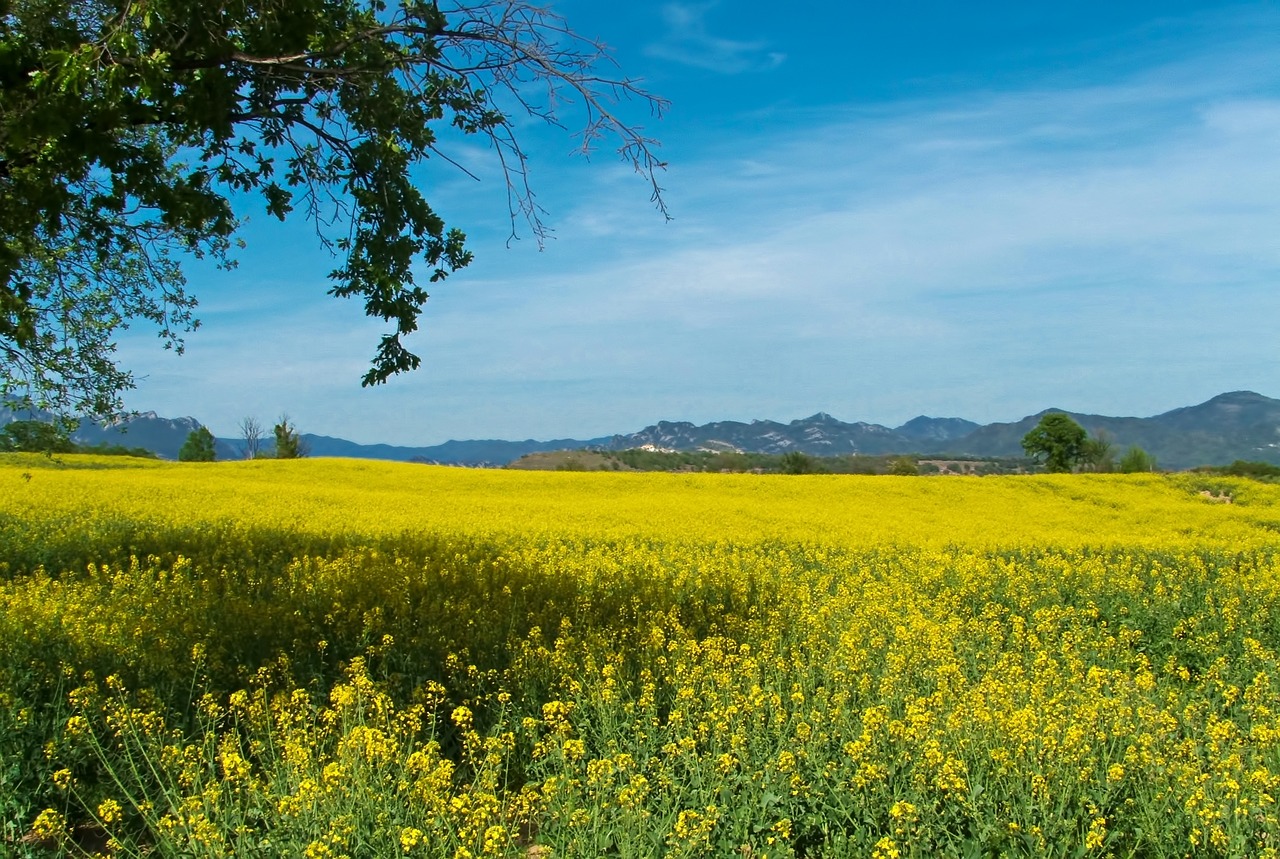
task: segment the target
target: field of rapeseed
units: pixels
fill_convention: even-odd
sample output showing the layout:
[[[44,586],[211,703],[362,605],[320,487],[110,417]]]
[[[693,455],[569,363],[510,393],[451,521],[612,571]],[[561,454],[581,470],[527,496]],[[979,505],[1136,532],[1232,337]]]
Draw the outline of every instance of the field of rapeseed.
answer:
[[[0,462],[0,854],[14,855],[404,857],[723,857],[1278,856],[1280,828],[1280,486],[1180,475],[933,478],[500,472],[333,460],[196,464],[6,455]]]

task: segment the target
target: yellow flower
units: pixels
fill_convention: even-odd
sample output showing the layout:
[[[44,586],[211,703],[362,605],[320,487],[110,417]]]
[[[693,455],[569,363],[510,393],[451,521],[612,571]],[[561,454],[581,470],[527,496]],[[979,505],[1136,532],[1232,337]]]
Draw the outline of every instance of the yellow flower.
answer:
[[[487,828],[484,833],[482,841],[483,845],[482,850],[483,855],[493,856],[500,855],[509,841],[506,830],[501,826],[495,825]]]
[[[585,744],[583,740],[579,739],[570,739],[563,742],[562,750],[565,758],[571,761],[576,761],[582,759],[585,754]]]
[[[873,849],[872,855],[872,859],[899,859],[901,854],[895,842],[892,838],[886,836],[878,840]]]
[[[122,813],[122,807],[115,799],[107,799],[98,805],[97,812],[98,819],[103,825],[108,826],[115,824],[121,819]]]
[[[1106,818],[1098,817],[1092,820],[1089,830],[1086,836],[1085,845],[1088,850],[1094,850],[1099,849],[1103,846],[1107,832],[1106,825]]]
[[[65,835],[67,826],[66,822],[62,815],[54,809],[46,808],[39,813],[33,822],[31,828],[32,835],[41,840],[57,839]]]
[[[424,834],[422,830],[410,827],[406,827],[401,830],[400,841],[403,852],[408,853],[424,841]]]

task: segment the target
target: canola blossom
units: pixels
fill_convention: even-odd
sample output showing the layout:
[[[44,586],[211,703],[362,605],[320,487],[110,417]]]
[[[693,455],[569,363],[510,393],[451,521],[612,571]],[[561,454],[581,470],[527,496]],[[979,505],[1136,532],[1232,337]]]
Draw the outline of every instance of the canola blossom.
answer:
[[[106,855],[548,857],[1276,856],[1280,831],[1280,486],[1195,475],[1071,475],[965,478],[503,472],[336,460],[200,464],[10,455],[0,457],[0,640],[13,643],[0,654],[0,850],[31,857],[79,851]]]

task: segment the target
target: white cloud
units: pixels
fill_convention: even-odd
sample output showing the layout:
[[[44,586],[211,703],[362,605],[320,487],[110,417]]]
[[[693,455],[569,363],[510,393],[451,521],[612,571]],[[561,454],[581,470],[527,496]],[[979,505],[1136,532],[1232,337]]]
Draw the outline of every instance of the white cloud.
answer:
[[[649,56],[726,74],[732,74],[776,68],[786,61],[786,53],[769,50],[768,42],[761,40],[748,41],[728,39],[712,35],[708,30],[705,16],[718,4],[714,2],[700,3],[665,3],[661,9],[662,18],[668,29],[663,39],[646,47],[645,52]]]

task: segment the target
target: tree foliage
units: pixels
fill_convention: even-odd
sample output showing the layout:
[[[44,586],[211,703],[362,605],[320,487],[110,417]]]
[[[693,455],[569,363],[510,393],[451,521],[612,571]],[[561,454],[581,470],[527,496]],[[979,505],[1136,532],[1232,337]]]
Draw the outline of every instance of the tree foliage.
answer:
[[[307,443],[301,437],[287,415],[281,417],[279,422],[273,428],[273,432],[275,441],[274,456],[280,459],[291,459],[304,457],[308,455],[309,451]]]
[[[231,197],[257,199],[271,217],[304,216],[314,223],[320,243],[337,255],[330,294],[362,301],[366,314],[390,324],[361,383],[374,385],[421,363],[402,340],[416,329],[427,294],[421,279],[436,283],[471,261],[462,232],[449,227],[425,197],[415,169],[431,156],[450,161],[439,145],[447,134],[480,135],[491,143],[506,178],[512,229],[522,216],[540,239],[544,233],[515,126],[528,113],[558,125],[567,104],[582,109],[579,143],[584,151],[610,136],[622,157],[646,176],[661,209],[653,141],[615,112],[618,101],[634,96],[657,112],[664,104],[613,72],[603,46],[574,34],[555,14],[522,0],[425,0],[11,0],[0,5],[0,368],[0,393],[60,411],[102,415],[116,412],[134,377],[114,360],[116,334],[135,319],[154,323],[166,347],[182,351],[184,334],[198,325],[180,262],[189,253],[231,267],[240,219]]]
[[[179,461],[196,462],[213,462],[216,457],[214,437],[207,427],[201,426],[196,430],[190,432],[179,451],[178,457]]]
[[[1109,433],[1102,429],[1098,429],[1088,436],[1080,456],[1080,464],[1089,471],[1103,473],[1113,472],[1116,468],[1115,455],[1115,445]]]
[[[1119,461],[1119,470],[1123,473],[1151,472],[1156,470],[1156,459],[1142,448],[1135,445],[1129,447]]]
[[[1089,449],[1089,437],[1085,430],[1069,416],[1063,413],[1050,413],[1042,416],[1038,424],[1023,437],[1022,446],[1027,455],[1042,461],[1047,471],[1054,472],[1069,472],[1084,459]]]
[[[77,451],[77,447],[71,440],[64,427],[56,423],[34,420],[17,420],[9,423],[0,429],[0,451],[9,452],[68,453]]]
[[[788,451],[780,456],[779,467],[782,473],[795,475],[815,473],[818,469],[818,463],[809,455],[801,451]]]
[[[890,474],[900,476],[918,476],[920,472],[918,463],[915,459],[905,456],[901,456],[896,458],[891,462],[889,472]]]
[[[1237,459],[1228,466],[1221,469],[1222,473],[1227,475],[1265,479],[1266,478],[1280,478],[1280,465],[1259,461],[1246,461]]]

